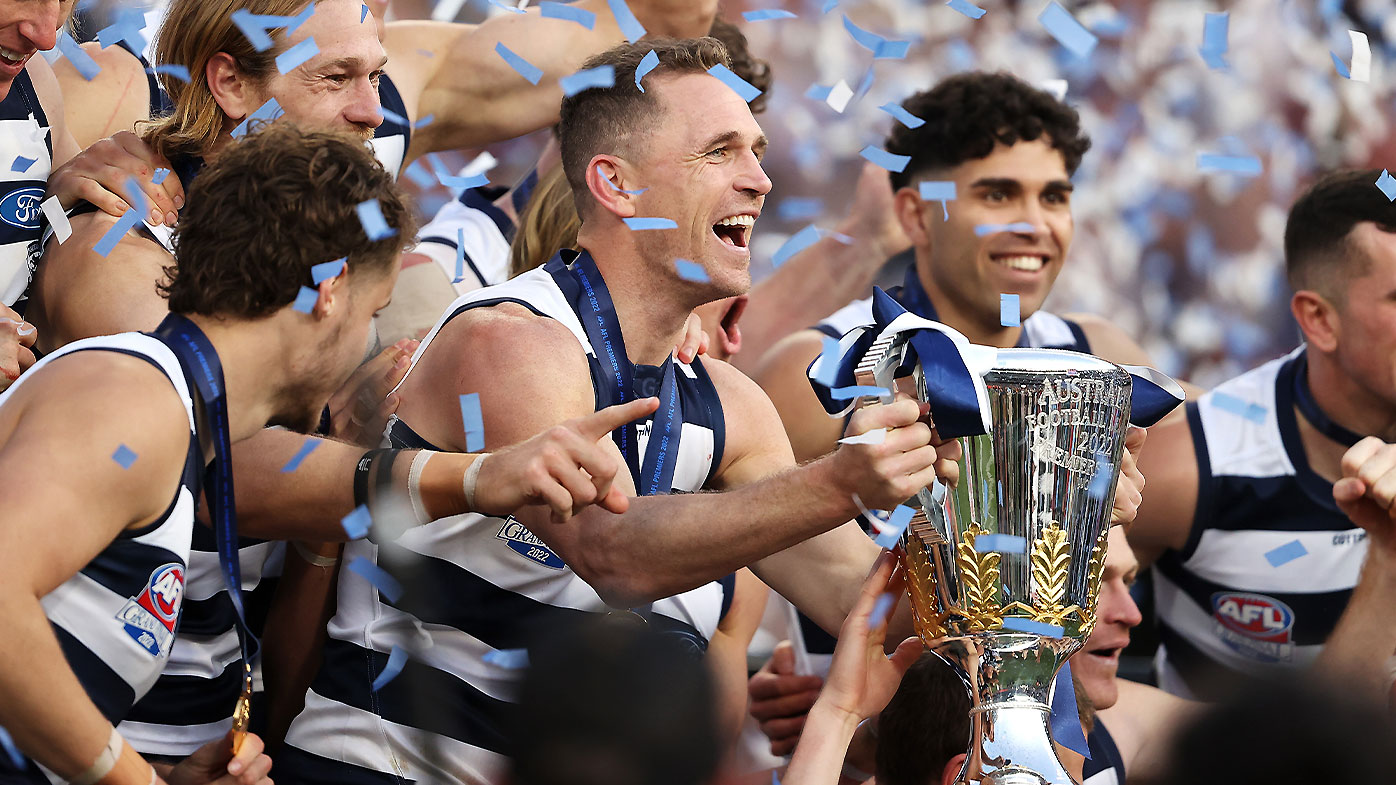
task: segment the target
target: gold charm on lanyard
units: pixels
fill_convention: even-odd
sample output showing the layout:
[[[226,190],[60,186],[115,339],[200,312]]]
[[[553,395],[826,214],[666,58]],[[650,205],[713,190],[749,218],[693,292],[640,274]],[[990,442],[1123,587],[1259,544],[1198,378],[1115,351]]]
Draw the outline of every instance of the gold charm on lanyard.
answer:
[[[233,732],[233,740],[232,749],[234,756],[238,753],[247,734],[250,721],[251,702],[253,686],[250,664],[244,662],[245,671],[243,689],[235,705],[232,728]]]

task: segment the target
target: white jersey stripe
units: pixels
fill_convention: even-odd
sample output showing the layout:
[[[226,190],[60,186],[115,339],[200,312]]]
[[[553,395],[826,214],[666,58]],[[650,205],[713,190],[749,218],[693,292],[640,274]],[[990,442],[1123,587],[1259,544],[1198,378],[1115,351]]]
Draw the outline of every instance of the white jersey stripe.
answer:
[[[1367,546],[1363,530],[1355,527],[1344,532],[1320,531],[1280,531],[1252,530],[1230,531],[1211,529],[1204,531],[1192,556],[1183,563],[1184,568],[1200,578],[1227,586],[1243,587],[1250,592],[1320,593],[1349,590],[1355,585],[1359,577]],[[1274,566],[1266,559],[1266,554],[1296,541],[1304,546],[1305,556]],[[1354,543],[1348,548],[1334,547],[1335,539]]]

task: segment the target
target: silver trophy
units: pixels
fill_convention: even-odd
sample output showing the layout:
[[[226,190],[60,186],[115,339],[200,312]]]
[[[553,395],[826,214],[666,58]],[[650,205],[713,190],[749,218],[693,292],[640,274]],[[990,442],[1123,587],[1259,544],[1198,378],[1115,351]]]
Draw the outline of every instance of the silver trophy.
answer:
[[[1132,376],[1121,367],[1085,354],[1056,350],[1002,349],[983,377],[991,426],[988,434],[963,437],[959,482],[950,490],[939,484],[918,493],[918,510],[902,539],[902,561],[917,632],[925,644],[954,667],[968,685],[973,703],[971,747],[958,782],[976,785],[1064,785],[1075,782],[1056,756],[1049,724],[1051,690],[1059,668],[1092,634],[1114,496],[1131,410]],[[874,342],[857,368],[858,383],[892,389],[892,375],[904,361],[905,340],[894,336]],[[928,396],[922,367],[918,363],[911,372],[919,400],[931,402],[935,418],[934,396]]]

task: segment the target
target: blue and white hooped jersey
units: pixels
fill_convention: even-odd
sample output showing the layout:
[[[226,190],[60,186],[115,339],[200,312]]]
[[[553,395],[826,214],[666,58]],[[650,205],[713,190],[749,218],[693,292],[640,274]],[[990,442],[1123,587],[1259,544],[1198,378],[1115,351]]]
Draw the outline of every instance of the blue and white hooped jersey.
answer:
[[[514,692],[520,673],[485,659],[493,651],[526,648],[539,632],[579,617],[611,611],[594,590],[518,520],[471,513],[444,518],[410,529],[393,541],[350,541],[343,556],[346,565],[361,557],[394,574],[404,591],[392,600],[350,569],[340,571],[337,612],[330,624],[322,666],[276,760],[280,776],[299,783],[499,782],[506,768],[507,730],[514,714]],[[673,492],[696,491],[708,484],[721,459],[724,437],[721,403],[706,373],[698,362],[678,368],[684,415]],[[500,285],[459,297],[421,344],[413,362],[421,357],[446,322],[468,309],[511,301],[566,325],[587,353],[596,386],[596,357],[574,310],[548,271],[540,268]],[[649,625],[703,650],[730,603],[731,579],[709,584],[653,604]],[[371,687],[396,647],[410,653],[402,673],[375,692]],[[388,440],[396,447],[430,447],[402,421],[391,421]]]
[[[52,167],[52,136],[49,124],[27,69],[13,80],[8,96],[0,104],[0,302],[23,313],[23,301],[32,276],[31,242],[40,239],[40,208]]]
[[[189,448],[179,488],[160,519],[141,529],[124,531],[84,568],[40,600],[69,664],[89,696],[110,723],[117,724],[154,685],[172,654],[188,584],[189,549],[204,463],[197,433],[190,388],[177,357],[158,339],[138,332],[75,341],[46,356],[0,397],[0,404],[51,361],[82,351],[120,352],[146,360],[164,373],[183,401],[189,424]],[[30,762],[25,773],[16,774],[7,756],[0,755],[0,782],[63,782]]]
[[[1186,407],[1199,469],[1198,501],[1190,535],[1184,550],[1165,552],[1152,572],[1163,643],[1158,654],[1160,686],[1176,695],[1206,699],[1240,675],[1262,676],[1311,664],[1333,629],[1358,580],[1367,549],[1366,535],[1335,506],[1331,484],[1310,469],[1299,434],[1293,391],[1304,348],[1223,383]],[[1296,541],[1305,554],[1286,561],[1277,554],[1297,553]]]

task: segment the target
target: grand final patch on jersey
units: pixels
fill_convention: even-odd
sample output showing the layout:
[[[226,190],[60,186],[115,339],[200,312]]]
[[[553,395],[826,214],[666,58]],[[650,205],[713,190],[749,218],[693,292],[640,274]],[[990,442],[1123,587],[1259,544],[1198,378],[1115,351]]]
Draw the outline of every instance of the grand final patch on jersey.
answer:
[[[1290,662],[1293,656],[1292,630],[1295,619],[1293,611],[1284,603],[1274,598],[1253,593],[1220,592],[1212,595],[1213,613],[1221,640],[1239,653],[1267,663]]]
[[[125,632],[154,657],[167,657],[174,639],[185,585],[185,567],[178,563],[168,563],[153,571],[146,586],[139,595],[130,599],[116,616],[124,625]]]
[[[567,568],[565,562],[551,550],[525,526],[510,515],[496,536],[515,552],[543,566],[559,570]]]

